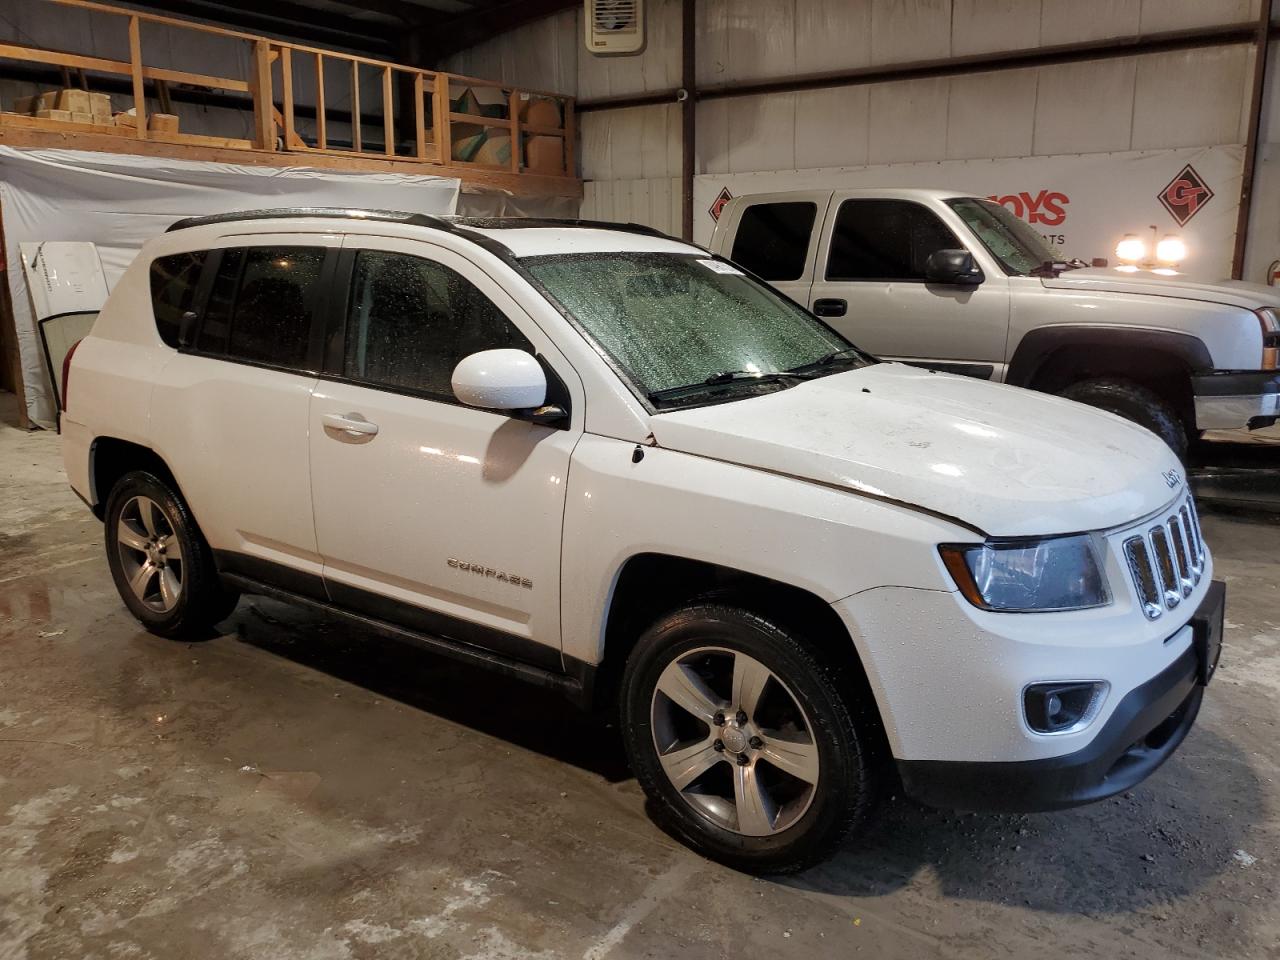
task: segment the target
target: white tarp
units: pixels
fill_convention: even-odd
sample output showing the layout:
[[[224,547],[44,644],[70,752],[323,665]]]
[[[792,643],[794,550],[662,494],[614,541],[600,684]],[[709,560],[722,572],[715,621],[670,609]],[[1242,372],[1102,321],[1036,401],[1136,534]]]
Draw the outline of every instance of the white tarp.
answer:
[[[732,174],[701,175],[695,178],[695,241],[706,244],[716,224],[710,211],[723,188],[733,196],[799,189],[833,189],[867,187],[909,187],[953,189],[999,200],[1038,229],[1064,257],[1114,259],[1114,246],[1126,233],[1135,233],[1150,244],[1154,224],[1158,238],[1170,233],[1184,237],[1190,254],[1180,269],[1199,278],[1218,278],[1230,275],[1240,188],[1243,148],[1239,144],[1213,147],[989,160],[967,160]]]
[[[365,207],[437,214],[454,213],[460,182],[455,178],[421,175],[351,173],[294,167],[276,168],[61,150],[22,150],[0,145],[0,197],[8,261],[6,265],[17,332],[27,410],[32,421],[49,427],[54,422],[55,408],[20,263],[20,244],[29,241],[88,241],[97,245],[108,284],[113,285],[144,242],[183,217],[266,207],[291,206]]]

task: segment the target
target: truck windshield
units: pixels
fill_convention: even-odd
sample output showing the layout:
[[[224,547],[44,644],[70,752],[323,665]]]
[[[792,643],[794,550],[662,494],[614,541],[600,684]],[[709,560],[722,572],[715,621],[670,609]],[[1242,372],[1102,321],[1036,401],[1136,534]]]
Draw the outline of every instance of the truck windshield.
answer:
[[[973,198],[959,198],[945,201],[965,222],[992,255],[996,257],[1009,275],[1028,276],[1041,272],[1046,264],[1061,260],[1038,232],[1004,206],[995,202]]]
[[[607,252],[529,257],[521,261],[539,284],[656,408],[669,408],[719,402],[785,388],[807,379],[875,362],[809,313],[725,261],[706,256],[645,252]]]

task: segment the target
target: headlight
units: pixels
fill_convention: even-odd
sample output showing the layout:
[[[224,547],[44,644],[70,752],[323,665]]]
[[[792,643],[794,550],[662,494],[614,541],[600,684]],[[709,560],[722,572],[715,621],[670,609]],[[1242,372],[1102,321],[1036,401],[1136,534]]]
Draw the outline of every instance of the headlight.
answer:
[[[942,544],[939,549],[944,564],[967,600],[981,609],[1002,612],[1042,612],[1085,609],[1110,603],[1110,596],[1092,535],[1076,535],[1042,540],[993,541],[983,544]]]

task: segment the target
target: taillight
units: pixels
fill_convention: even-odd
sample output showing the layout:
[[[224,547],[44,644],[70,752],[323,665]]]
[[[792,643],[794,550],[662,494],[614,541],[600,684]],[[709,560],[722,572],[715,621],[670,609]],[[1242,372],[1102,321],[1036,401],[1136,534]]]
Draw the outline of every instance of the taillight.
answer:
[[[1275,308],[1267,307],[1255,311],[1262,326],[1263,340],[1263,345],[1261,369],[1268,370],[1280,368],[1280,313]]]
[[[69,381],[69,376],[72,360],[75,353],[82,340],[77,340],[70,348],[63,359],[62,370],[61,401],[61,409],[64,414],[67,410],[67,404]]]

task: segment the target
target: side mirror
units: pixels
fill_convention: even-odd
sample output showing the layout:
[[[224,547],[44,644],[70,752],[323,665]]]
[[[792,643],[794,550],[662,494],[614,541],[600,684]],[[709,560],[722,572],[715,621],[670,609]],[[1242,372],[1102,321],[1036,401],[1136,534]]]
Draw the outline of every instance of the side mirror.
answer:
[[[927,282],[932,283],[974,286],[984,282],[985,276],[974,260],[972,254],[962,249],[941,249],[930,254],[925,263],[925,278]]]
[[[547,377],[536,357],[519,349],[494,349],[477,352],[466,357],[455,367],[451,381],[455,397],[463,404],[485,409],[507,411],[527,411],[542,408],[546,401]]]

